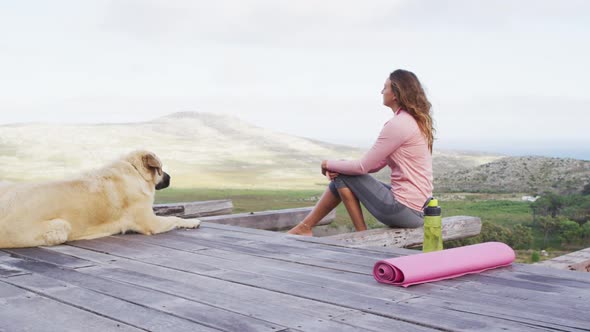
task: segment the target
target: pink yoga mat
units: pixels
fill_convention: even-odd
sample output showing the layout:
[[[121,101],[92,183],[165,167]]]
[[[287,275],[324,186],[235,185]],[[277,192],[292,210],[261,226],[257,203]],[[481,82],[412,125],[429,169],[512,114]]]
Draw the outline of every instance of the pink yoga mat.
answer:
[[[458,277],[467,274],[476,273],[495,268],[509,265],[515,260],[515,253],[508,245],[498,242],[487,242],[484,243],[438,251],[405,256],[382,260],[376,263],[373,270],[373,275],[378,282],[407,287],[411,285]]]

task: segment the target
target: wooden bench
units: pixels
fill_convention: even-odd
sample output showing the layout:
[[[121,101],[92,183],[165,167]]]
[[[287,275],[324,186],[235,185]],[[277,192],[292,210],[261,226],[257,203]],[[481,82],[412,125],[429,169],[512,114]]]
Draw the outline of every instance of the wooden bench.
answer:
[[[199,218],[200,220],[213,223],[230,225],[251,228],[269,230],[284,230],[292,228],[305,218],[311,211],[314,207],[305,207],[301,208],[296,208],[277,210],[273,210],[254,212],[226,215],[222,215]],[[329,224],[334,220],[336,215],[335,210],[332,210],[329,214],[320,221],[317,225],[325,225]]]
[[[225,199],[227,200],[216,200],[202,201],[186,202],[162,204],[157,204],[153,205],[153,209],[156,215],[163,216],[177,216],[181,218],[195,218],[216,215],[231,214],[233,209],[233,204],[231,200]]]
[[[421,245],[424,237],[423,228],[416,228],[412,229],[408,228],[380,228],[365,231],[341,234],[331,236],[323,237],[324,239],[335,240],[350,247],[357,247],[361,248],[368,247],[413,247]],[[480,218],[468,216],[455,216],[451,217],[442,218],[442,233],[444,241],[455,240],[478,235],[481,231],[482,224]]]
[[[284,230],[292,228],[305,218],[311,211],[314,207],[308,207],[274,210],[261,211],[235,214],[231,214],[233,209],[233,205],[231,200],[212,200],[208,201],[200,201],[160,204],[156,204],[152,207],[156,215],[165,216],[177,216],[183,218],[199,218],[200,220],[219,224],[224,224],[257,229],[272,230]],[[335,210],[332,210],[326,217],[322,219],[318,225],[326,225],[331,223],[335,218]]]
[[[183,218],[198,218],[203,221],[220,224],[275,231],[291,229],[306,217],[314,207],[309,207],[262,211],[235,214],[231,214],[233,207],[232,200],[213,200],[205,201],[157,204],[153,207],[156,214],[166,216],[177,216]],[[322,237],[327,240],[335,240],[348,246],[353,247],[412,247],[421,245],[423,238],[423,228],[408,229],[380,228],[361,232],[348,233]],[[481,231],[481,221],[479,217],[461,216],[442,218],[443,225],[442,234],[445,241],[465,238],[478,235]],[[335,218],[335,209],[318,223],[318,225],[329,225]]]

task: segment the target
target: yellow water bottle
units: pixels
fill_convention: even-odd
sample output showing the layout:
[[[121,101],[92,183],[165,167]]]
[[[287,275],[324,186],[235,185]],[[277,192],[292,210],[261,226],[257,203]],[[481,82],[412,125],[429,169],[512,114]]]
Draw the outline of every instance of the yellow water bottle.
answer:
[[[423,252],[439,251],[443,249],[442,232],[442,226],[441,209],[438,205],[438,199],[431,198],[424,209],[424,229]]]

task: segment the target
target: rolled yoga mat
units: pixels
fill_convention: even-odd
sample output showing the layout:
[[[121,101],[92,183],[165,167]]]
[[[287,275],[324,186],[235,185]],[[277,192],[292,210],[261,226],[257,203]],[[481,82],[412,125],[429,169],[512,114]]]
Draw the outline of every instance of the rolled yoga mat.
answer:
[[[438,251],[393,258],[379,261],[374,265],[373,274],[378,282],[407,287],[411,285],[458,277],[466,274],[477,273],[494,268],[511,265],[515,258],[515,253],[508,245],[498,242],[487,242],[478,244]]]

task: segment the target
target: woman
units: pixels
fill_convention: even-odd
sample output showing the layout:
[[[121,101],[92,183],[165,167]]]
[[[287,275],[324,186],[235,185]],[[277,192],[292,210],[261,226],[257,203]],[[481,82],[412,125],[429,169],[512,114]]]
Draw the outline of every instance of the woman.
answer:
[[[330,178],[330,184],[310,214],[301,222],[287,233],[291,234],[312,236],[312,229],[318,222],[341,202],[343,202],[357,231],[367,230],[360,205],[359,200],[377,220],[390,227],[415,228],[423,225],[423,215],[422,208],[432,193],[433,186],[432,163],[433,126],[430,111],[431,106],[416,75],[409,71],[398,69],[391,73],[385,82],[382,92],[384,105],[390,108],[394,114],[393,118],[386,122],[377,140],[372,147],[360,160],[346,161],[324,160],[321,165],[322,173]],[[368,174],[378,171],[387,165],[391,170],[391,184],[388,185],[378,181]]]

